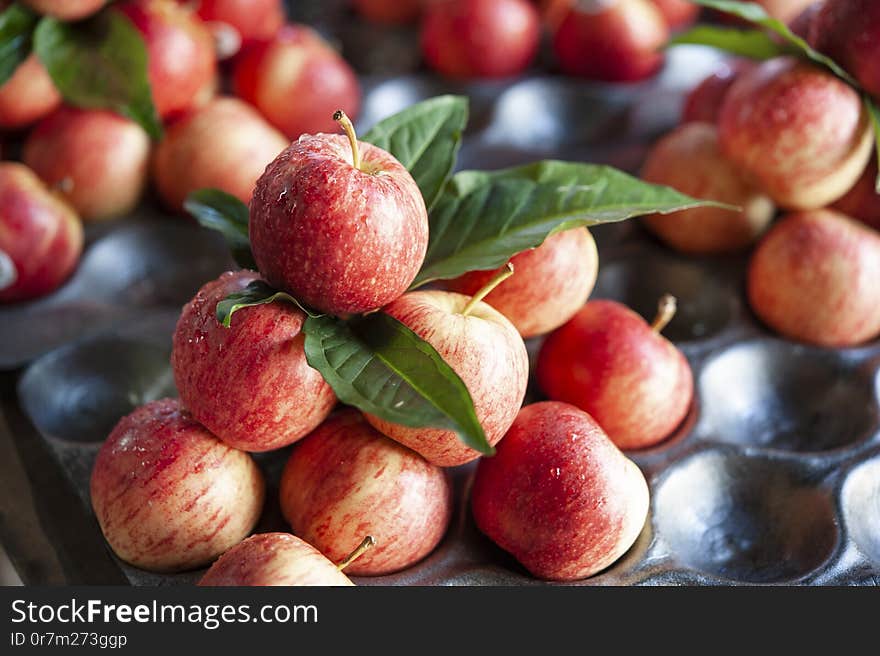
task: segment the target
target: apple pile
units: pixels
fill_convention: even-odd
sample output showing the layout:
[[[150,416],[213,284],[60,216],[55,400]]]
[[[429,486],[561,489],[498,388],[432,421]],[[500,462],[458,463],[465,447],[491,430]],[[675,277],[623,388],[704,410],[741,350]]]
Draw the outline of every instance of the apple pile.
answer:
[[[674,300],[666,298],[652,327],[620,304],[587,303],[599,267],[595,244],[586,226],[652,211],[674,211],[701,204],[670,189],[644,183],[606,167],[550,161],[494,172],[451,172],[467,115],[466,99],[447,96],[425,101],[379,123],[361,141],[343,110],[332,115],[344,134],[305,134],[281,150],[257,181],[248,207],[229,214],[223,232],[253,269],[230,271],[203,286],[183,310],[174,333],[171,363],[180,399],[149,403],[121,420],[101,449],[92,474],[92,505],[108,543],[121,559],[148,570],[175,571],[211,565],[202,585],[349,584],[346,575],[375,576],[401,571],[426,558],[444,540],[456,502],[447,469],[481,460],[474,473],[472,507],[478,527],[538,578],[573,581],[609,567],[634,544],[646,520],[649,505],[646,478],[620,450],[658,442],[672,433],[691,405],[691,371],[683,355],[659,334],[674,312]],[[588,389],[600,402],[587,408],[577,379],[547,390],[553,401],[523,407],[530,365],[524,339],[556,330],[541,358],[541,372],[600,370]],[[279,487],[281,511],[292,533],[252,535],[266,489],[251,453],[290,449]],[[215,229],[218,213],[240,201],[217,190],[203,190],[189,198],[195,215],[209,205]],[[515,199],[526,188],[542,200],[534,208]],[[492,194],[492,209],[479,209],[469,195]]]
[[[642,169],[643,178],[703,198],[710,198],[737,208],[705,207],[645,219],[646,226],[670,247],[685,253],[706,255],[743,250],[757,243],[748,265],[747,296],[753,311],[766,325],[787,338],[832,348],[854,346],[880,336],[880,313],[873,279],[880,269],[880,236],[876,231],[880,214],[880,185],[876,154],[880,140],[875,128],[880,87],[880,4],[868,1],[826,0],[812,3],[796,18],[782,6],[804,8],[805,3],[775,3],[773,8],[792,19],[792,30],[802,36],[813,50],[801,47],[804,57],[794,56],[780,45],[761,61],[738,60],[723,66],[694,89],[685,102],[682,125],[655,144]],[[794,39],[790,31],[776,29],[778,38],[771,45]],[[784,213],[771,228],[778,207]],[[831,57],[834,62],[823,61],[819,52]],[[718,45],[710,35],[705,43]]]
[[[11,44],[21,61],[0,84],[0,129],[22,141],[21,160],[45,186],[43,190],[28,182],[16,209],[3,205],[0,220],[1,302],[29,300],[48,293],[62,284],[74,269],[82,248],[82,229],[59,229],[71,216],[88,223],[125,216],[138,205],[151,181],[160,199],[170,210],[183,213],[186,196],[201,188],[218,188],[247,203],[265,166],[291,141],[303,134],[335,129],[330,117],[337,106],[345,106],[354,115],[360,102],[360,89],[352,68],[315,32],[304,25],[286,24],[282,0],[204,0],[196,3],[171,0],[128,0],[110,5],[103,0],[63,2],[56,0],[23,0],[2,9],[6,22],[21,31],[19,40]],[[70,206],[41,215],[46,192]],[[111,84],[88,73],[94,68],[113,71],[123,82]],[[218,95],[225,75],[237,97]],[[236,46],[231,50],[221,37],[231,33]],[[44,235],[52,248],[42,245],[37,236]],[[10,177],[24,180],[20,171]]]

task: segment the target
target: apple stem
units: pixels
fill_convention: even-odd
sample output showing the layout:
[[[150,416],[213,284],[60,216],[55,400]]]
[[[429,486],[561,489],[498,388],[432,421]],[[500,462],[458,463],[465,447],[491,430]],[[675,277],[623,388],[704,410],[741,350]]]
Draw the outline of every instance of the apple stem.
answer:
[[[350,553],[344,560],[337,564],[337,570],[342,571],[360,557],[364,553],[375,545],[375,539],[371,536],[367,535],[362,541],[355,550]]]
[[[508,262],[509,263],[482,288],[474,295],[461,312],[462,316],[467,316],[474,308],[482,300],[489,294],[499,285],[514,274],[514,267],[512,263]]]
[[[675,316],[677,309],[677,299],[670,294],[666,294],[658,301],[658,311],[651,325],[651,330],[658,334],[664,329]]]
[[[333,120],[339,124],[345,132],[349,139],[353,156],[353,166],[357,169],[361,170],[361,161],[358,144],[358,141],[355,129],[350,119],[343,110],[339,109],[333,115]]]

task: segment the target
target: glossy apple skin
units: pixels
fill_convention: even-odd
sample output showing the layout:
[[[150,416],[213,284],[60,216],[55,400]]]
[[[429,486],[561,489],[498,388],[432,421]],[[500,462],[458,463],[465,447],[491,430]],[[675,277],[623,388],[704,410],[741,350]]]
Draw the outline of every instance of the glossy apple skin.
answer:
[[[233,86],[236,94],[256,107],[267,120],[292,140],[302,135],[323,132],[338,132],[338,127],[331,117],[337,109],[343,109],[354,121],[360,108],[361,96],[358,80],[350,65],[325,41],[308,26],[290,24],[283,27],[272,40],[258,43],[248,48],[237,57],[233,71]]]
[[[167,119],[190,110],[209,98],[217,75],[217,67],[214,42],[210,30],[192,10],[171,0],[135,0],[118,5],[119,9],[130,19],[143,36],[148,54],[148,75],[154,103],[160,118]]]
[[[671,342],[654,332],[644,319],[622,304],[613,301],[598,300],[590,302],[569,322],[547,337],[539,353],[536,379],[549,398],[575,405],[591,415],[620,449],[639,449],[649,447],[663,441],[680,425],[687,414],[693,398],[693,376],[686,358]]]
[[[748,273],[748,297],[752,308],[759,318],[774,330],[791,339],[827,347],[845,347],[858,345],[880,335],[880,299],[878,295],[876,281],[880,271],[880,236],[873,230],[846,216],[830,210],[818,210],[792,214],[777,223],[764,238],[752,256]]]
[[[679,29],[687,26],[695,22],[700,11],[700,7],[692,3],[688,0],[651,0],[654,5],[659,9],[670,28],[675,29]]]
[[[664,215],[656,214],[645,218],[645,225],[664,242],[676,250],[692,254],[707,254],[733,252],[748,247],[763,233],[774,217],[775,207],[771,199],[744,179],[739,171],[721,154],[716,126],[708,123],[691,122],[681,126],[661,139],[651,150],[642,170],[642,178],[648,182],[669,186],[692,197],[717,201],[742,208],[742,212],[713,207],[696,208]]]
[[[146,186],[150,153],[150,140],[145,131],[136,123],[111,112],[99,110],[82,110],[63,107],[39,123],[30,134],[24,146],[23,159],[47,184],[60,191],[85,221],[111,219],[130,212],[139,201]]]
[[[723,64],[713,73],[706,78],[689,93],[684,104],[682,115],[682,122],[697,122],[716,123],[725,97],[729,89],[740,74],[754,67],[753,62],[746,60],[733,60]]]
[[[814,47],[829,55],[857,80],[864,89],[875,96],[880,97],[880,4],[872,0],[827,0],[815,13],[813,20],[814,26],[809,39]]]
[[[389,25],[401,25],[413,23],[418,19],[422,11],[422,5],[427,0],[353,0],[352,4],[357,12],[366,19],[372,22]]]
[[[836,210],[861,221],[875,229],[880,230],[880,195],[876,190],[876,182],[878,175],[877,157],[875,156],[854,187],[832,207]]]
[[[353,586],[349,578],[319,551],[305,541],[286,533],[265,533],[251,536],[228,550],[212,565],[199,582],[199,586]]]
[[[335,404],[335,395],[319,373],[308,365],[303,348],[304,336],[301,331],[306,314],[291,304],[275,303],[240,309],[233,314],[230,327],[225,329],[216,318],[217,303],[260,277],[251,271],[226,272],[214,281],[207,283],[183,309],[174,334],[171,362],[182,405],[198,420],[228,445],[245,451],[258,452],[280,448],[302,438],[325,419]]]
[[[669,37],[669,29],[659,9],[648,0],[621,0],[611,4],[599,2],[580,7],[576,5],[565,15],[553,37],[553,49],[560,66],[564,73],[589,79],[613,82],[632,82],[650,77],[660,69],[664,60],[662,49]]]
[[[281,477],[280,494],[282,512],[296,534],[314,546],[336,563],[342,560],[369,534],[377,544],[345,569],[349,574],[372,576],[392,573],[409,567],[431,553],[445,534],[453,513],[452,489],[444,471],[428,462],[415,452],[389,439],[369,425],[358,410],[346,409],[332,416],[294,448]]]
[[[525,0],[439,0],[426,5],[420,36],[422,54],[430,67],[442,75],[451,78],[501,78],[520,74],[528,67],[536,55],[540,37],[540,19],[536,9]]]
[[[285,149],[267,168],[258,181],[250,204],[250,242],[259,269],[273,286],[287,290],[304,304],[333,315],[365,312],[382,307],[402,295],[416,277],[426,254],[428,235],[427,213],[422,195],[409,172],[388,152],[360,141],[361,169],[353,168],[350,143],[344,135],[305,135]]]
[[[481,458],[473,483],[471,505],[474,518],[479,529],[503,549],[509,552],[536,577],[547,580],[568,581],[586,578],[604,569],[616,561],[634,544],[646,521],[649,505],[649,491],[643,474],[607,437],[600,426],[586,413],[566,403],[544,402],[524,407],[492,458]]]
[[[180,409],[177,400],[163,399],[143,406],[121,419],[100,449],[92,472],[90,488],[92,505],[104,536],[117,556],[126,562],[149,571],[172,572],[196,568],[207,564],[248,535],[258,520],[264,500],[264,482],[261,473],[249,455],[226,446]]]
[[[873,131],[859,94],[845,83],[829,73],[793,58],[781,57],[766,61],[738,77],[724,99],[718,121],[720,141],[723,153],[755,184],[786,209],[814,209],[833,203],[855,184],[868,162],[872,151]]]
[[[162,141],[157,145],[152,165],[153,177],[158,191],[164,203],[174,211],[182,211],[184,201],[190,193],[203,188],[216,188],[235,196],[245,203],[250,201],[256,182],[267,166],[289,143],[283,135],[268,123],[249,105],[237,99],[222,97],[213,100],[178,120],[168,128]]]
[[[61,103],[61,97],[45,68],[36,56],[32,54],[15,70],[12,76],[0,87],[0,128],[13,130],[24,128],[53,112]]]
[[[222,22],[234,28],[245,44],[255,41],[271,39],[283,26],[285,19],[285,13],[282,0],[198,0],[197,13],[201,19],[207,22]]]
[[[52,16],[63,21],[74,21],[82,19],[98,11],[105,5],[107,0],[24,0],[24,3],[37,12],[46,15]]]
[[[516,274],[500,284],[483,300],[510,320],[524,339],[548,333],[568,321],[586,302],[595,284],[598,271],[598,255],[594,239],[585,227],[557,233],[549,237],[539,247],[522,252],[511,259]],[[484,287],[500,270],[472,272],[449,282],[447,288],[471,297]]]
[[[83,247],[83,230],[78,216],[68,204],[50,192],[34,173],[24,165],[11,162],[0,162],[0,303],[28,300],[44,295],[56,289],[67,279],[78,263]]]
[[[462,380],[471,395],[477,416],[491,445],[497,444],[514,420],[524,398],[528,379],[528,358],[523,340],[509,320],[488,304],[479,302],[468,316],[460,314],[470,300],[469,296],[443,291],[418,291],[406,294],[384,308],[384,312],[402,322],[433,347]],[[454,431],[429,428],[412,428],[392,423],[371,415],[366,415],[367,420],[382,433],[419,453],[431,463],[444,467],[456,466],[476,459],[481,454],[463,444]]]

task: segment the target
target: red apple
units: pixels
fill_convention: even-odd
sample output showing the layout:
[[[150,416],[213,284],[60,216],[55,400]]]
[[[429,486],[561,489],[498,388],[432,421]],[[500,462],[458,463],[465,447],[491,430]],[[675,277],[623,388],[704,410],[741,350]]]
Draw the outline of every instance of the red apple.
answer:
[[[229,446],[248,451],[265,451],[279,448],[300,439],[322,422],[335,405],[335,395],[319,373],[308,365],[303,348],[304,337],[301,331],[306,314],[291,304],[276,303],[244,308],[234,313],[229,328],[222,326],[216,318],[216,304],[233,293],[240,291],[260,276],[248,270],[224,273],[217,280],[207,283],[183,309],[174,334],[171,362],[182,405],[197,419]]]
[[[570,319],[586,302],[594,286],[598,270],[598,255],[595,242],[586,227],[555,233],[538,247],[518,254],[511,261],[517,274],[502,283],[485,297],[485,301],[511,321],[524,339],[551,332]],[[467,295],[474,295],[497,275],[500,270],[472,272],[447,283],[451,290]]]
[[[208,98],[215,82],[217,71],[213,37],[204,23],[189,8],[182,6],[171,0],[135,0],[118,5],[120,9],[143,35],[148,53],[148,74],[154,103],[160,116],[164,119],[191,109]]]
[[[769,326],[786,337],[820,346],[843,347],[858,345],[880,334],[880,298],[876,282],[880,273],[880,235],[861,223],[831,210],[817,210],[789,215],[775,225],[761,242],[752,257],[748,274],[748,296],[753,311]]]
[[[565,73],[590,79],[617,82],[637,81],[654,75],[663,64],[662,50],[669,37],[669,29],[660,10],[648,0],[619,0],[610,3],[605,0],[589,0],[575,5],[563,18],[553,37],[553,48],[560,66]]]
[[[442,75],[453,78],[499,78],[520,74],[530,65],[537,52],[540,36],[540,19],[537,10],[525,0],[437,0],[426,5],[421,31],[421,50],[428,65]]]
[[[401,570],[421,560],[433,551],[444,535],[451,519],[453,509],[452,490],[444,471],[428,462],[415,452],[387,438],[370,426],[358,410],[348,409],[334,415],[294,447],[281,478],[280,495],[282,512],[296,534],[313,545],[333,561],[341,560],[366,533],[375,538],[376,545],[346,570],[355,575],[381,575]]]
[[[418,19],[422,11],[422,5],[426,0],[353,0],[352,4],[358,13],[369,21],[383,24],[396,25],[413,23]]]
[[[249,455],[226,446],[180,409],[176,400],[164,399],[140,407],[120,421],[100,449],[92,472],[90,489],[92,504],[103,534],[117,556],[135,566],[152,571],[167,572],[186,570],[206,565],[248,535],[258,520],[264,500],[264,483],[261,473]]]
[[[85,220],[98,220],[116,217],[129,212],[136,206],[146,185],[150,146],[149,137],[139,124],[108,111],[62,108],[40,122],[30,134],[24,146],[23,159],[46,183],[58,189]]]
[[[471,503],[474,518],[479,529],[503,549],[509,552],[534,575],[542,579],[568,581],[588,577],[606,568],[620,558],[634,543],[645,524],[649,506],[649,491],[644,477],[638,467],[618,450],[595,421],[586,413],[565,403],[545,402],[527,406],[522,409],[493,457],[481,459],[473,483]]]
[[[419,189],[409,172],[388,152],[357,140],[350,122],[340,111],[340,121],[344,123],[349,136],[323,134],[303,136],[281,153],[268,167],[257,183],[250,205],[250,241],[259,270],[273,286],[289,291],[300,301],[323,312],[338,315],[370,311],[386,305],[403,294],[417,275],[426,254],[428,235],[427,211]]]
[[[479,301],[472,305],[470,297],[455,293],[440,291],[421,291],[405,294],[382,310],[400,321],[429,343],[461,378],[471,395],[478,419],[491,446],[499,442],[515,418],[524,398],[528,376],[528,358],[523,340],[510,321],[489,305]],[[463,444],[454,431],[431,428],[413,428],[392,423],[378,417],[366,415],[368,421],[381,432],[417,452],[434,464],[445,467],[463,464],[479,457],[480,453]]]
[[[880,196],[876,189],[876,183],[878,176],[878,168],[877,157],[875,156],[861,177],[853,188],[832,207],[847,215],[860,220],[873,228],[880,230]]]
[[[18,129],[26,127],[54,111],[61,103],[61,97],[48,73],[36,55],[31,54],[15,71],[12,76],[0,87],[0,128],[9,129]]]
[[[813,209],[832,203],[841,197],[855,184],[868,162],[872,151],[873,133],[868,114],[858,93],[843,81],[826,71],[792,57],[781,57],[766,61],[739,76],[724,99],[718,122],[722,152],[754,183],[783,207],[790,209]]]
[[[217,560],[199,581],[198,586],[350,586],[355,585],[334,564],[307,542],[287,533],[265,533],[251,536],[230,549]]]
[[[152,168],[157,190],[168,207],[180,211],[186,198],[191,192],[204,188],[217,188],[237,197],[245,204],[250,201],[256,181],[267,166],[289,143],[283,135],[265,121],[251,106],[235,98],[217,98],[171,125],[156,150]]]
[[[852,75],[867,92],[880,98],[880,4],[874,0],[827,0],[817,9],[813,10],[812,27],[807,36],[812,45],[833,59]],[[809,17],[801,20],[809,21]]]
[[[35,11],[39,13],[55,17],[63,21],[74,21],[82,19],[98,11],[106,4],[107,0],[24,0],[25,4]]]
[[[24,165],[3,161],[0,165],[0,303],[31,299],[51,292],[64,282],[76,266],[83,248],[83,231],[78,216],[69,205],[51,193],[33,172]]]
[[[682,422],[689,410],[693,396],[693,376],[688,362],[682,353],[659,333],[675,312],[674,298],[663,297],[659,315],[651,325],[623,304],[605,300],[591,301],[569,322],[547,337],[540,351],[537,366],[537,380],[549,398],[570,403],[589,413],[607,433],[611,440],[621,449],[638,449],[652,446],[666,439]]]
[[[771,199],[746,181],[738,170],[721,154],[716,126],[706,123],[693,122],[681,126],[660,140],[651,150],[642,170],[642,178],[648,182],[665,185],[696,198],[719,201],[742,209],[737,211],[714,207],[704,207],[680,211],[665,215],[657,214],[646,217],[645,224],[670,247],[686,253],[705,254],[737,251],[750,245],[762,234],[774,217],[775,207]]]
[[[273,39],[250,47],[237,58],[233,73],[233,84],[236,95],[256,106],[266,119],[293,140],[305,133],[331,132],[336,130],[332,117],[334,111],[341,107],[353,117],[358,113],[360,104],[360,88],[354,72],[345,60],[313,30],[303,25],[292,24],[283,27]]]
[[[738,76],[754,67],[754,63],[748,60],[734,60],[723,64],[689,93],[684,104],[682,122],[699,122],[716,123],[725,97],[729,89]]]
[[[199,0],[197,8],[198,15],[205,21],[211,23],[223,23],[235,29],[242,42],[246,44],[254,41],[267,40],[275,36],[284,24],[285,18],[285,12],[282,0]]]
[[[689,0],[651,0],[661,12],[670,28],[676,29],[685,27],[695,22],[700,11],[700,7]]]

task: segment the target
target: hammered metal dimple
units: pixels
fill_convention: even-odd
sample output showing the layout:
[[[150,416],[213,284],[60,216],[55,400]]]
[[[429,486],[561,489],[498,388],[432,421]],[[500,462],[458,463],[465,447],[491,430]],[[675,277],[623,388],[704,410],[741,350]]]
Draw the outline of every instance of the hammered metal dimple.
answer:
[[[683,425],[662,445],[629,454],[647,475],[652,493],[651,513],[637,544],[608,570],[580,583],[590,585],[877,584],[880,579],[880,413],[878,406],[879,343],[842,351],[792,344],[769,333],[749,311],[743,291],[747,257],[689,258],[670,252],[633,221],[593,229],[600,250],[600,275],[592,298],[619,299],[650,319],[662,293],[676,294],[680,311],[664,332],[682,349],[694,370],[696,399]],[[180,306],[203,284],[231,265],[220,239],[178,217],[162,217],[143,212],[124,223],[92,234],[83,262],[72,280],[53,296],[32,304],[0,308],[0,369],[32,362],[19,381],[19,403],[64,468],[87,508],[88,478],[96,449],[115,421],[139,404],[174,392],[168,356],[171,335]],[[460,86],[421,76],[367,80],[361,129],[415,101],[444,92],[466,92],[473,96],[472,121],[461,152],[461,167],[495,168],[546,157],[608,163],[636,173],[650,142],[675,124],[683,93],[709,71],[719,57],[702,49],[676,49],[661,77],[644,84],[612,87],[538,76],[496,85]],[[391,576],[355,579],[359,584],[524,585],[541,583],[476,530],[467,502],[474,465],[452,470],[457,505],[453,523],[437,551],[412,568]],[[259,531],[285,530],[277,499],[278,478],[290,449],[256,456],[270,486]],[[201,572],[164,576],[116,563],[133,585],[192,584]],[[533,364],[541,340],[527,343]],[[533,381],[527,401],[542,398]]]

